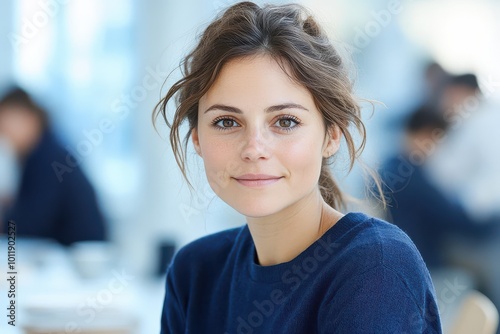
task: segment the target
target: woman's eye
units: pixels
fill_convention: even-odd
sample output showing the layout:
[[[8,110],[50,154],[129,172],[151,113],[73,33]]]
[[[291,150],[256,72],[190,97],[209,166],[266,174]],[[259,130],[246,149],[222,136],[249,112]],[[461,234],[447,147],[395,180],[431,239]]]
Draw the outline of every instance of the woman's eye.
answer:
[[[282,127],[287,128],[291,126],[292,124],[292,120],[288,119],[280,119],[278,122],[281,128]]]
[[[236,121],[230,118],[223,118],[219,119],[216,119],[212,124],[218,129],[222,130],[226,130],[234,127],[239,126]]]
[[[223,127],[231,127],[233,126],[235,122],[234,121],[229,119],[224,119],[226,120],[222,120],[219,122],[219,124],[220,122]]]
[[[278,120],[277,120],[275,124],[280,128],[284,129],[285,130],[290,130],[294,128],[300,124],[300,122],[296,119],[293,117],[283,117]]]

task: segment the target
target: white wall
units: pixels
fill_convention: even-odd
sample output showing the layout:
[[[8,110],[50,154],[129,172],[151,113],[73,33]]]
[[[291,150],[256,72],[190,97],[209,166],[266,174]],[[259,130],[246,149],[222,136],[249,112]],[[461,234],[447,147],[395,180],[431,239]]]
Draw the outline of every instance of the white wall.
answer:
[[[12,19],[13,15],[2,15],[2,19],[0,21],[0,89],[4,89],[6,84],[7,86],[12,79],[12,47],[11,43],[8,38],[12,31]],[[8,1],[2,1],[0,4],[0,13],[12,13],[14,5],[14,2]]]

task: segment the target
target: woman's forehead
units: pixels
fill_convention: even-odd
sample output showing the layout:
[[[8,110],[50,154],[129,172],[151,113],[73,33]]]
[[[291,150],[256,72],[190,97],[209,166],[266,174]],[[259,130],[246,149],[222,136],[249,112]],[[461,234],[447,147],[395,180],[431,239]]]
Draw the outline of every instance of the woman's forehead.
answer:
[[[270,102],[274,100],[280,100],[293,98],[299,100],[312,100],[312,97],[308,90],[290,77],[284,70],[282,65],[269,55],[257,55],[257,56],[238,58],[230,61],[224,65],[214,83],[200,101],[201,105],[216,99],[226,99],[238,101],[251,100],[257,97],[260,99]]]

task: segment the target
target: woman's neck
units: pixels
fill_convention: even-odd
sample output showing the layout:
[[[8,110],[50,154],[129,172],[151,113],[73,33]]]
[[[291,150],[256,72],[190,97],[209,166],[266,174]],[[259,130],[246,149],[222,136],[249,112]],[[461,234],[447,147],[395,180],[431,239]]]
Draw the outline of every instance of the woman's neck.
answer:
[[[263,266],[268,266],[290,261],[306,249],[317,240],[343,216],[341,213],[335,210],[325,203],[318,189],[298,202],[271,216],[257,218],[247,217],[247,222],[256,248],[258,263]]]

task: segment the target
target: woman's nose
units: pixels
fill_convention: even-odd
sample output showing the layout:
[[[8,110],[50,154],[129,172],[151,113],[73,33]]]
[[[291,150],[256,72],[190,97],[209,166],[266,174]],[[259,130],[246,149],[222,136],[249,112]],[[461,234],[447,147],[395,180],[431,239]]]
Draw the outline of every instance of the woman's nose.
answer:
[[[241,159],[249,161],[256,161],[260,159],[265,159],[269,158],[270,154],[270,144],[271,137],[263,130],[256,127],[254,128],[247,128],[244,134],[244,137],[241,143]]]

